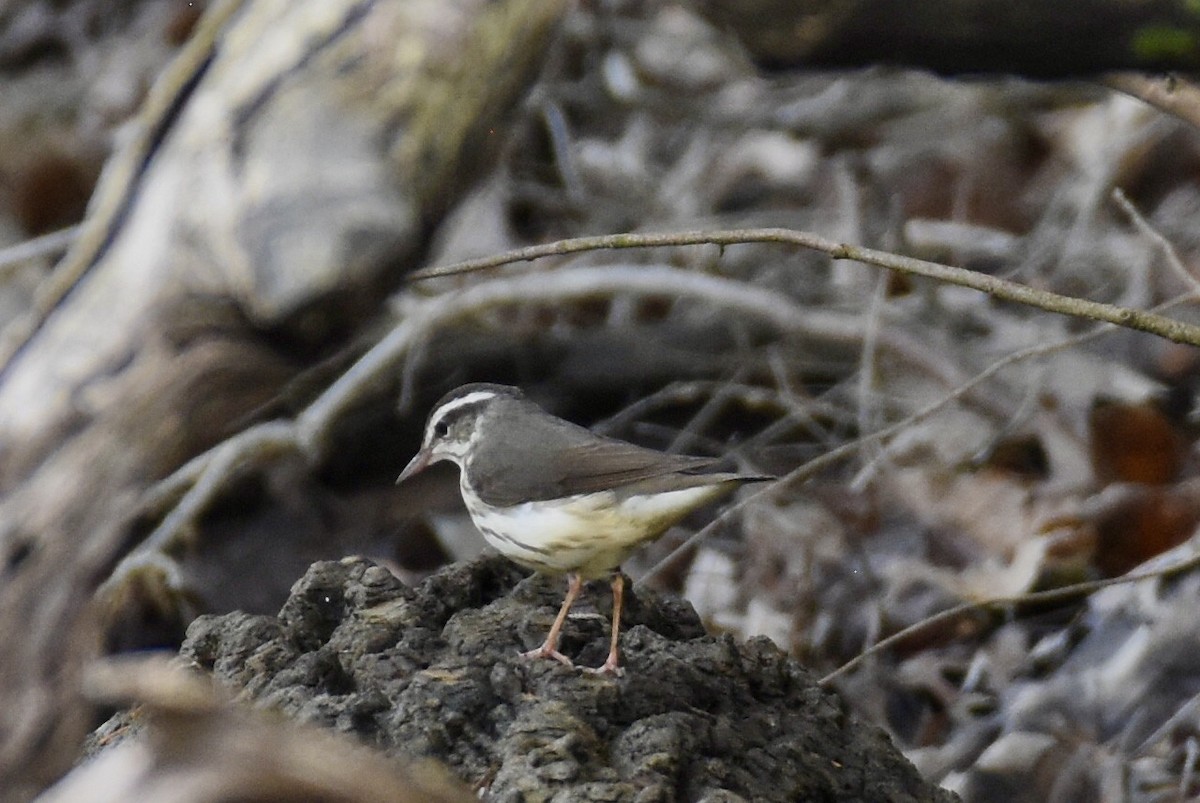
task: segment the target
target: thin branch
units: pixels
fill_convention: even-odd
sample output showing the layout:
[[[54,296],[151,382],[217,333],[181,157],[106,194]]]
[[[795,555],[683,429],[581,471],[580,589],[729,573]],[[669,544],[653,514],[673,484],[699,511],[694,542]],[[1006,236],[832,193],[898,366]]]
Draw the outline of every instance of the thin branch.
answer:
[[[1200,128],[1200,87],[1176,74],[1154,76],[1131,72],[1123,72],[1106,75],[1103,84],[1136,98],[1160,110],[1172,115],[1196,128]]]
[[[860,367],[856,389],[858,431],[863,432],[873,431],[881,421],[879,406],[875,403],[879,368],[878,362],[879,348],[879,335],[883,310],[887,297],[887,276],[879,275],[873,287],[868,305],[864,312],[864,326],[863,343],[860,352]]]
[[[52,232],[0,249],[0,276],[4,276],[13,269],[37,258],[62,254],[78,236],[82,225],[75,225]]]
[[[745,378],[747,371],[744,366],[737,369],[728,380],[718,383],[717,387],[707,398],[685,426],[674,438],[665,451],[672,454],[685,452],[691,443],[699,439],[699,435],[707,430],[710,425],[718,418],[725,409],[730,398],[729,387],[736,385],[740,386]]]
[[[192,479],[192,484],[154,530],[128,555],[117,565],[98,593],[103,594],[120,585],[127,576],[146,566],[156,566],[162,569],[169,585],[177,584],[176,576],[157,557],[166,553],[182,531],[197,520],[219,495],[231,479],[240,469],[263,463],[264,459],[295,448],[296,440],[293,427],[286,422],[269,422],[252,428],[210,450],[202,467],[193,459],[178,472]],[[172,475],[158,485],[179,487],[179,481]]]
[[[559,256],[587,251],[638,248],[674,247],[706,244],[724,246],[752,243],[772,243],[798,246],[826,253],[834,259],[846,259],[980,291],[994,297],[1061,314],[1101,321],[1157,335],[1175,342],[1200,346],[1200,326],[1174,320],[1152,313],[1058,294],[997,277],[946,265],[837,242],[809,233],[781,228],[765,228],[661,233],[629,233],[563,240],[415,272],[409,277],[414,281],[456,275],[552,256]]]
[[[1151,224],[1146,219],[1120,188],[1115,188],[1112,192],[1113,199],[1131,221],[1140,233],[1159,249],[1173,273],[1190,288],[1193,297],[1200,297],[1200,282],[1186,266],[1169,240]]]
[[[921,620],[876,643],[820,680],[820,685],[827,685],[856,667],[868,658],[915,634],[933,626],[954,620],[965,614],[1020,605],[1040,604],[1064,602],[1088,595],[1107,587],[1175,575],[1200,566],[1200,553],[1176,562],[1168,566],[1125,576],[1075,584],[1045,591],[1009,596],[996,597],[962,604]]]

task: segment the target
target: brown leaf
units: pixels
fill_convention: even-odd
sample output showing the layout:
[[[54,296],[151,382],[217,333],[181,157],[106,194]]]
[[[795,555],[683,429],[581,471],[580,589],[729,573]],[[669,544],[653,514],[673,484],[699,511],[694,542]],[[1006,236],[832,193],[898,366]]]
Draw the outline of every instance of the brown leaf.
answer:
[[[1115,481],[1163,484],[1177,478],[1186,456],[1187,442],[1175,424],[1151,401],[1134,404],[1100,399],[1092,408],[1089,419],[1089,429],[1093,469],[1098,482],[1104,484]]]

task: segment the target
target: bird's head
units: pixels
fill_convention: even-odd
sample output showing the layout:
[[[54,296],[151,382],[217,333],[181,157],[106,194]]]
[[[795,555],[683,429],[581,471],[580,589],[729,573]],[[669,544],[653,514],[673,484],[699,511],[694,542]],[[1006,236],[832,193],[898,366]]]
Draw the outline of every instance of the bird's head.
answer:
[[[400,483],[437,461],[450,460],[460,466],[475,444],[493,406],[498,401],[524,399],[521,389],[511,386],[483,383],[475,383],[461,386],[442,397],[432,408],[426,422],[421,448],[401,473],[396,482]]]

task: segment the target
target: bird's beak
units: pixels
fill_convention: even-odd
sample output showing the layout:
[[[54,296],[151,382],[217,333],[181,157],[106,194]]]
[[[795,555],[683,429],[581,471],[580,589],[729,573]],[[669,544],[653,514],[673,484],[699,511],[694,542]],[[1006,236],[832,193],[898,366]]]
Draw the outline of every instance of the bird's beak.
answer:
[[[403,470],[396,480],[396,484],[400,484],[407,479],[423,470],[430,464],[432,456],[432,450],[428,448],[422,448],[412,459]]]

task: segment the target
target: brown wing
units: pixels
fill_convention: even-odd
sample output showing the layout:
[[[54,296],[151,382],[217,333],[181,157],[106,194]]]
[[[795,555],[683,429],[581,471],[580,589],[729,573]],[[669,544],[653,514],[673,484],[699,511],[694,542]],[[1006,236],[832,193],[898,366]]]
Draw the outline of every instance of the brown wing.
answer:
[[[527,501],[560,497],[611,489],[648,479],[676,473],[702,472],[717,462],[711,458],[670,455],[617,440],[598,436],[585,429],[542,413],[536,416],[522,416],[520,426],[497,432],[480,444],[472,461],[472,473],[477,492],[486,504],[508,506]]]

